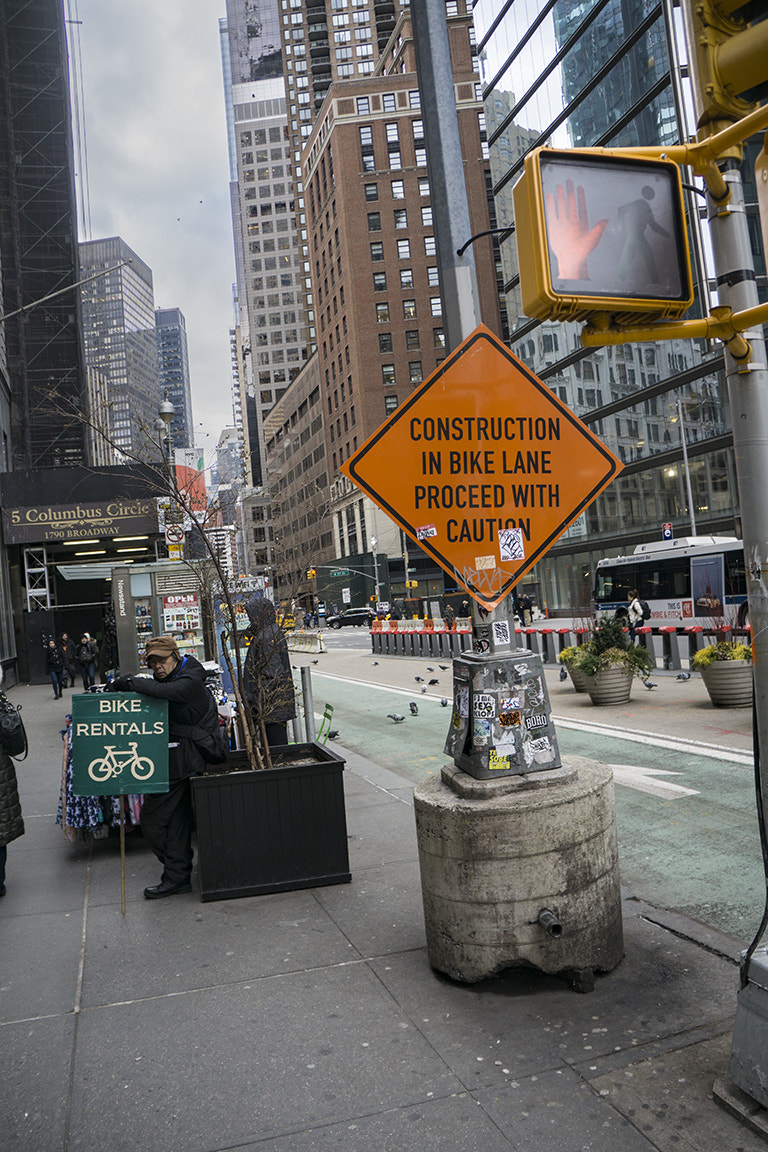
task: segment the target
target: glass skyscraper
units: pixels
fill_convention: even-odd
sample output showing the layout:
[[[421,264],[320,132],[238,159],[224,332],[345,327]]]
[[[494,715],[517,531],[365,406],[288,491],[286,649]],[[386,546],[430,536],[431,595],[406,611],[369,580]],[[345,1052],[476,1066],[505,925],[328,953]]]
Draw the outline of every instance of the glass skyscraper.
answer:
[[[586,349],[580,343],[580,324],[531,320],[521,312],[511,190],[522,173],[525,155],[537,146],[572,147],[663,145],[685,141],[695,135],[695,125],[688,123],[684,44],[676,39],[678,24],[671,0],[656,5],[643,0],[530,0],[526,3],[478,0],[473,9],[481,67],[494,193],[499,226],[511,229],[502,237],[501,256],[511,347],[601,438],[625,462],[624,472],[573,526],[527,579],[539,604],[576,613],[590,602],[591,576],[598,558],[631,551],[637,543],[661,538],[661,524],[672,522],[676,536],[689,536],[692,519],[698,534],[741,534],[722,350],[713,342],[691,339]],[[702,256],[706,249],[700,218],[701,199],[689,191],[687,210],[696,297],[691,314],[706,314],[717,299]],[[688,507],[681,435],[687,447],[694,508]],[[765,292],[764,264],[759,256],[760,284]]]

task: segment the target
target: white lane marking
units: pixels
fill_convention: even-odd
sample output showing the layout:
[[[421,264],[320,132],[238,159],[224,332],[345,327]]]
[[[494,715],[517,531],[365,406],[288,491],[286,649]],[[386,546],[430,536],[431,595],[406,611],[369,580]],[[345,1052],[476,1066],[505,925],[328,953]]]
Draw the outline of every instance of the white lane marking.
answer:
[[[677,799],[683,796],[700,795],[699,791],[672,783],[666,780],[654,779],[660,776],[681,775],[676,772],[629,765],[610,764],[615,782],[642,792],[665,799]]]

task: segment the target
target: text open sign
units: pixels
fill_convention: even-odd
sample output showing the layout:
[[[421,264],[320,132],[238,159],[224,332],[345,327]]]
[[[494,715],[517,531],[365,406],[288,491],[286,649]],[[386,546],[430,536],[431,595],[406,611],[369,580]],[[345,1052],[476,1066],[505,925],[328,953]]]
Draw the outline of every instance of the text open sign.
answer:
[[[167,702],[134,693],[98,693],[77,695],[72,699],[72,746],[73,794],[80,796],[162,793],[168,791],[168,735]]]

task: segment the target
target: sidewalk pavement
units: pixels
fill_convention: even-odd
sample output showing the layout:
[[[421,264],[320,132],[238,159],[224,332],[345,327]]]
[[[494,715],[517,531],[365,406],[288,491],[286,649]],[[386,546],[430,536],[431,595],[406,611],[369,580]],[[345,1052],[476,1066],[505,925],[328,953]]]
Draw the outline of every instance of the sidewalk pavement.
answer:
[[[200,904],[194,874],[192,894],[149,903],[141,890],[158,879],[158,863],[137,835],[127,837],[127,915],[121,915],[119,840],[67,843],[55,823],[62,751],[63,710],[48,688],[20,686],[9,694],[22,705],[31,741],[29,760],[17,765],[27,834],[8,848],[7,895],[0,903],[0,1123],[3,1147],[21,1152],[208,1152],[236,1148],[245,1152],[509,1152],[710,1152],[764,1150],[766,1138],[721,1108],[713,1097],[713,1082],[727,1074],[741,942],[625,894],[625,958],[614,972],[599,977],[594,992],[580,996],[561,980],[521,969],[475,986],[459,985],[433,972],[427,964],[411,788],[401,778],[350,752],[345,775],[352,884],[229,901]]]

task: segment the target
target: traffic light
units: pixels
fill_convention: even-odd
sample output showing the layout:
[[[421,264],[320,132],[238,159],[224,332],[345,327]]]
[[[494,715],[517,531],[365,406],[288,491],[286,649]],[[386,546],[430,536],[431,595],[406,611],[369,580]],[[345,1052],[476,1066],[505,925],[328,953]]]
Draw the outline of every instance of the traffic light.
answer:
[[[768,78],[768,22],[765,4],[744,4],[736,0],[686,0],[683,4],[698,127],[710,121],[739,120],[765,99],[764,83]]]
[[[515,224],[523,311],[532,318],[583,321],[605,313],[625,323],[678,318],[692,305],[693,292],[680,171],[675,162],[616,156],[601,149],[559,151],[540,147],[526,156],[524,173],[514,188]]]
[[[316,568],[308,568],[306,575],[307,580],[313,580],[316,576]]]

